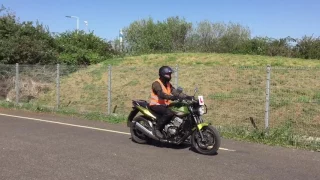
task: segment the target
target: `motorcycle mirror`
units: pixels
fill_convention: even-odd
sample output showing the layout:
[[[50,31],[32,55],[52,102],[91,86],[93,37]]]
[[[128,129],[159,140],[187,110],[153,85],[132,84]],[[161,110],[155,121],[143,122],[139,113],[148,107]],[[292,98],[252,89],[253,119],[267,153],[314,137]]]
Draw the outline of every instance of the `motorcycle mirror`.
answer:
[[[197,85],[194,91],[194,96],[195,96],[198,90],[198,89]]]
[[[178,87],[177,90],[177,91],[179,94],[183,92],[183,88],[182,87]]]

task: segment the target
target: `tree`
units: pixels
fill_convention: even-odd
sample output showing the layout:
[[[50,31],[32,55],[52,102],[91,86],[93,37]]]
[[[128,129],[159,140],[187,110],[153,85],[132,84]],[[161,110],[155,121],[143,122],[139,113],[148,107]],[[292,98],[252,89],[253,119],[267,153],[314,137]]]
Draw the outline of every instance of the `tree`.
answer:
[[[86,64],[86,65],[98,63],[112,57],[117,54],[113,49],[111,43],[98,37],[93,34],[93,32],[87,33],[83,31],[68,31],[60,34],[55,35],[55,39],[58,46],[57,49],[59,56],[58,58],[61,63],[72,64]]]
[[[179,17],[168,17],[165,21],[161,22],[160,21],[154,22],[152,18],[149,17],[148,19],[144,19],[137,21],[135,21],[129,25],[129,27],[124,28],[124,41],[127,43],[131,50],[137,54],[146,53],[167,52],[180,51],[184,50],[186,40],[188,31],[191,29],[191,23],[187,23],[184,19],[180,19]]]
[[[297,53],[299,57],[307,59],[320,59],[320,37],[316,38],[315,38],[312,36],[305,36],[301,38],[303,39],[299,39],[295,48],[294,49]]]
[[[0,12],[2,14],[0,17],[0,62],[8,64],[18,63],[27,64],[43,64],[54,63],[57,61],[56,46],[54,39],[50,34],[49,29],[43,25],[38,22],[34,25],[29,21],[20,23],[19,21],[13,13],[9,11],[3,13],[6,9],[3,5]]]

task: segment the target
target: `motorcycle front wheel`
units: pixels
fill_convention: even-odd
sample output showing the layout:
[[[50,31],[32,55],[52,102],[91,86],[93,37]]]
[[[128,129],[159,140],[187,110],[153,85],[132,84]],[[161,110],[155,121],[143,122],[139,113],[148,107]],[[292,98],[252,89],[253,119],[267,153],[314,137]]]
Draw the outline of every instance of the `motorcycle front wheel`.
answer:
[[[193,132],[191,139],[192,146],[196,149],[199,153],[207,155],[215,155],[220,147],[221,141],[220,135],[217,129],[214,127],[210,125],[208,126],[206,126],[201,129],[204,139],[202,142],[200,134],[197,130]]]

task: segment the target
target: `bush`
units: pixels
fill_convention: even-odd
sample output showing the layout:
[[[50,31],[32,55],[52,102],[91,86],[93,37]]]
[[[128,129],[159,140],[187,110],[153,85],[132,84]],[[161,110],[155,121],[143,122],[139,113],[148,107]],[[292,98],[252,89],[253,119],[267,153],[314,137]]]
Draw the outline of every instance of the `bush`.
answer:
[[[251,33],[249,28],[237,23],[214,23],[206,20],[202,21],[195,26],[183,18],[177,17],[170,17],[163,21],[159,21],[155,22],[151,17],[144,19],[132,22],[129,26],[124,28],[124,41],[120,49],[119,40],[115,40],[113,49],[111,43],[93,34],[93,32],[87,33],[83,31],[67,31],[56,35],[52,35],[48,28],[38,22],[20,22],[18,18],[12,13],[2,6],[0,10],[0,51],[0,63],[5,64],[12,64],[16,63],[25,64],[50,64],[61,63],[71,65],[87,65],[99,63],[113,57],[126,54],[132,55],[137,54],[162,53],[183,52],[202,52],[233,53],[261,55],[293,57],[308,59],[320,59],[320,37],[305,36],[300,39],[296,39],[289,37],[275,39],[268,37],[255,37],[251,38]],[[123,51],[119,52],[121,48]]]
[[[14,14],[7,11],[4,15],[0,16],[0,63],[11,64],[17,63],[36,64],[40,64],[57,63],[57,54],[55,40],[50,34],[49,30],[41,24],[37,22],[34,26],[32,22],[22,22],[21,24]],[[4,12],[6,9],[2,6],[0,13]]]
[[[116,53],[112,48],[111,44],[100,38],[94,35],[92,32],[88,34],[83,31],[75,32],[77,31],[70,32],[68,31],[55,36],[56,43],[58,44],[59,61],[62,63],[71,64],[86,64],[86,65],[98,63],[103,61],[109,58],[112,58]]]
[[[0,10],[1,15],[0,18],[0,63],[5,64],[13,64],[17,63],[24,64],[54,64],[58,63],[75,64],[91,64],[98,63],[119,54],[112,47],[110,43],[93,34],[93,32],[87,33],[81,30],[78,34],[76,31],[71,32],[67,31],[60,34],[54,35],[51,34],[48,28],[38,22],[34,23],[30,21],[26,22],[20,22],[18,18],[3,6]]]

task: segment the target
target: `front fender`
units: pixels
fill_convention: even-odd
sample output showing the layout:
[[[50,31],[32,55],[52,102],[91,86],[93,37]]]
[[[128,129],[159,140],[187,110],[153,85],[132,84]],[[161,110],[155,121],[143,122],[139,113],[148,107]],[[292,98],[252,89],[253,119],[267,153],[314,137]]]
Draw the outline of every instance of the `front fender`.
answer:
[[[197,125],[199,127],[197,128],[201,130],[203,127],[211,125],[211,123],[207,123],[203,122],[205,123],[201,123]]]
[[[199,130],[200,130],[204,127],[211,125],[211,123],[209,123],[203,122],[205,123],[201,123],[197,125]],[[191,130],[196,130],[196,127],[195,127]]]

